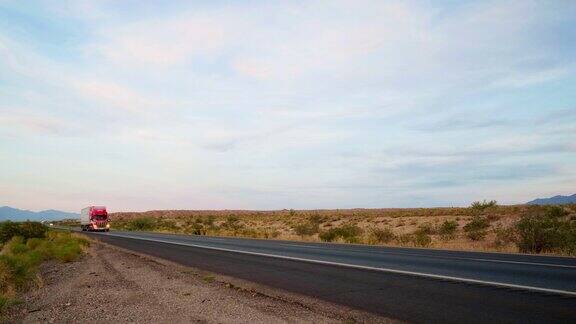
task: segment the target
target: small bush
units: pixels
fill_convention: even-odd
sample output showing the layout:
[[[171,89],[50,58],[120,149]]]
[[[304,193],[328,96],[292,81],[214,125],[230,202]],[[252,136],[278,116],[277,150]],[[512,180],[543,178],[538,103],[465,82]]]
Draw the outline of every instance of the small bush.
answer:
[[[475,210],[479,211],[483,211],[489,208],[497,206],[497,201],[493,200],[489,201],[483,200],[482,202],[478,201],[473,202],[470,207]]]
[[[414,231],[411,238],[412,242],[415,246],[426,247],[430,245],[432,241],[430,234],[434,232],[432,228],[431,224],[427,223],[426,224],[422,224],[418,229]]]
[[[38,246],[42,244],[43,240],[40,238],[31,238],[27,240],[26,245],[29,249],[33,250],[37,248]]]
[[[152,218],[148,217],[145,217],[141,218],[137,218],[129,221],[127,225],[127,229],[131,230],[140,231],[149,231],[153,230],[156,226],[155,225],[155,220]]]
[[[427,232],[421,230],[417,230],[412,237],[412,240],[415,246],[426,247],[430,245],[432,241],[430,235],[426,233]]]
[[[60,232],[28,231],[37,235],[41,232],[46,233],[45,238],[30,238],[26,241],[24,237],[20,236],[14,236],[4,244],[0,253],[0,311],[8,305],[15,302],[13,298],[17,292],[27,289],[36,277],[36,273],[39,265],[45,259],[56,259],[63,262],[69,262],[79,257],[82,251],[81,247],[88,244],[88,239],[68,233]]]
[[[518,235],[518,240],[517,244],[520,251],[527,253],[538,253],[545,252],[562,251],[568,254],[576,254],[576,225],[569,220],[564,219],[567,214],[561,207],[552,206],[544,208],[534,207],[516,223],[516,228]]]
[[[226,220],[222,225],[222,227],[235,231],[237,231],[243,228],[244,226],[245,225],[241,224],[239,218],[234,216],[228,216]]]
[[[483,217],[478,216],[474,216],[472,220],[463,227],[467,237],[471,240],[476,241],[482,240],[487,234],[487,229],[489,226],[489,222]]]
[[[428,223],[423,223],[418,227],[418,231],[428,235],[431,235],[436,234],[437,230],[436,229],[432,224]]]
[[[326,231],[320,232],[319,236],[322,241],[331,242],[338,240],[336,239],[341,239],[348,243],[355,243],[359,242],[359,235],[362,234],[362,229],[354,225],[346,225],[344,226],[332,228]]]
[[[294,230],[296,234],[303,237],[305,236],[309,236],[315,234],[319,232],[319,225],[317,224],[305,223],[306,224],[301,224],[294,226]]]
[[[390,228],[386,227],[381,229],[375,228],[371,229],[370,232],[370,239],[372,242],[379,243],[388,243],[395,239],[395,234]]]
[[[443,222],[439,228],[438,232],[443,240],[453,240],[456,236],[456,232],[458,228],[458,223],[455,221],[451,221],[447,220]]]
[[[505,246],[511,243],[516,242],[516,231],[514,227],[505,227],[499,226],[494,229],[495,236],[494,245],[496,247],[500,247]]]
[[[309,218],[307,223],[301,224],[294,226],[294,230],[297,235],[304,236],[308,236],[313,235],[319,232],[322,219],[319,215],[314,215]]]
[[[400,245],[407,245],[413,241],[413,235],[409,234],[399,234],[401,235],[397,235],[395,241]]]
[[[23,237],[24,239],[35,238],[41,238],[45,237],[46,231],[47,233],[48,228],[42,224],[38,222],[32,222],[28,221],[20,224],[20,231],[19,235]]]
[[[6,251],[11,254],[21,254],[26,252],[30,250],[24,242],[24,239],[20,236],[14,236],[13,238],[4,245],[3,250]]]
[[[0,223],[0,243],[4,243],[10,240],[12,237],[21,235],[20,234],[20,224],[9,221],[5,221],[5,222]]]

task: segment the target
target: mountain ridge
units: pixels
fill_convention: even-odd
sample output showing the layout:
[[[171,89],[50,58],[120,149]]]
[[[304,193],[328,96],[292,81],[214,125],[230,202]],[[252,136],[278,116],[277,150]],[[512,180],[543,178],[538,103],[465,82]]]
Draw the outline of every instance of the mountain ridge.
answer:
[[[576,204],[576,194],[575,194],[567,196],[559,195],[547,198],[538,198],[531,201],[527,202],[528,205],[553,205],[572,204]]]
[[[53,209],[44,210],[37,212],[26,210],[16,208],[8,206],[2,206],[0,209],[0,221],[10,220],[15,221],[24,221],[29,220],[33,221],[52,220],[57,220],[69,218],[75,218],[79,217],[79,214],[75,213],[61,211]]]

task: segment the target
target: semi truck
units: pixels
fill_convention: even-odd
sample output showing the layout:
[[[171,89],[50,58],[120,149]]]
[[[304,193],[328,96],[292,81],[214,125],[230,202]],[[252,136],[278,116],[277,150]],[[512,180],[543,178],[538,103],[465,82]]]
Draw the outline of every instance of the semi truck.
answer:
[[[110,223],[107,211],[105,206],[89,206],[81,210],[80,217],[80,222],[82,231],[104,231],[108,232],[110,228]]]

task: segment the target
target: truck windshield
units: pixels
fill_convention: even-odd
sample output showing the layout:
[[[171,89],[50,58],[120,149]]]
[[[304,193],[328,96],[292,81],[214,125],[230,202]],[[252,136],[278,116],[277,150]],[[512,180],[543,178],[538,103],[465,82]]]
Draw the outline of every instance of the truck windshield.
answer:
[[[93,219],[101,221],[102,220],[106,220],[107,218],[107,216],[103,215],[97,215],[93,217]]]

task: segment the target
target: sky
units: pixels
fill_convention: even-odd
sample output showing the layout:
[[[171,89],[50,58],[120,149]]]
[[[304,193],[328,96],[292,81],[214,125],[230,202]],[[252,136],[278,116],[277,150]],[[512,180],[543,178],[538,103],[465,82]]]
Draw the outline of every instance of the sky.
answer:
[[[105,205],[112,211],[164,209],[279,209],[465,206],[476,200],[494,199],[503,204],[522,203],[537,197],[576,193],[576,1],[430,1],[256,1],[12,1],[0,0],[0,205],[35,210],[52,208],[75,212],[88,205]]]

